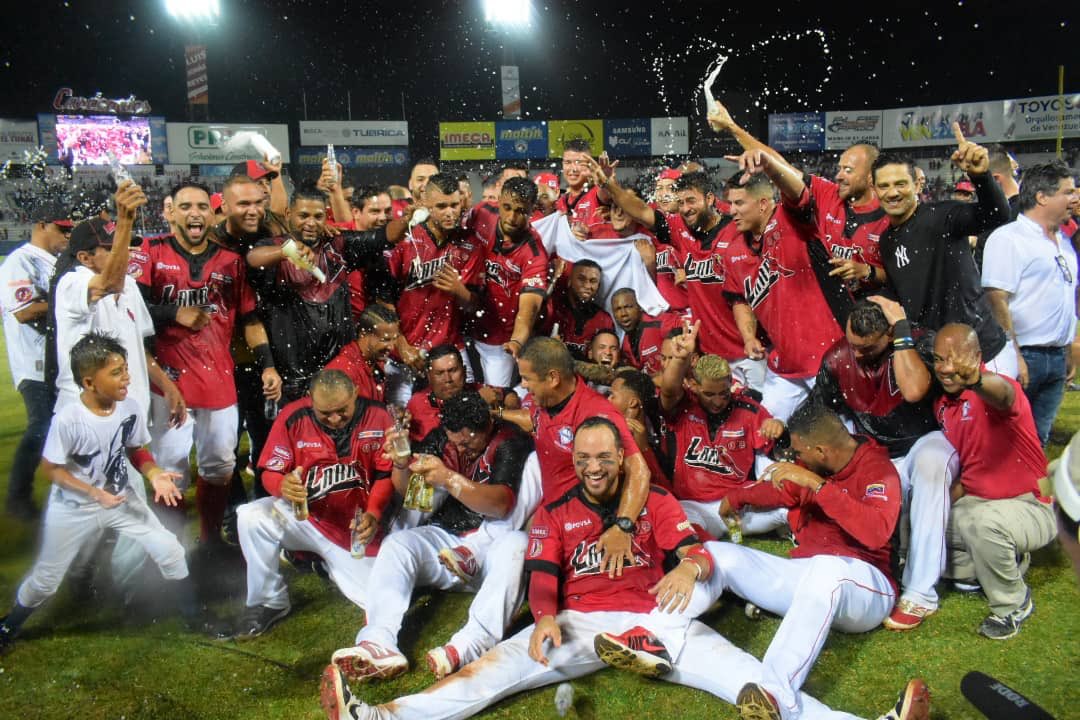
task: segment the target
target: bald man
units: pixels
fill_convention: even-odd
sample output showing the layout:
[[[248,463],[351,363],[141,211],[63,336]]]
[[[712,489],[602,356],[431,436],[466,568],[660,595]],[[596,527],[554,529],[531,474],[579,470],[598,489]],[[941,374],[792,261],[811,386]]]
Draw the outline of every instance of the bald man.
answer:
[[[935,415],[945,435],[960,456],[960,474],[952,489],[953,502],[946,538],[949,550],[945,577],[981,585],[992,611],[977,629],[981,635],[998,641],[1014,637],[1034,609],[1030,588],[1024,583],[1022,567],[1029,559],[1028,553],[1050,543],[1057,528],[1051,503],[1039,490],[1047,474],[1047,466],[1028,400],[1016,380],[984,370],[978,337],[972,327],[951,322],[940,329],[934,343],[934,373],[944,393],[935,402]]]

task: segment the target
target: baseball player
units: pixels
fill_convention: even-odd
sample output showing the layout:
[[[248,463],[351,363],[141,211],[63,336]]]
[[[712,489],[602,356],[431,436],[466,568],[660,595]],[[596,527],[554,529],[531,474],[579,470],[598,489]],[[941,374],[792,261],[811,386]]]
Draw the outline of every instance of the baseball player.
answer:
[[[314,553],[322,558],[331,579],[348,599],[361,607],[371,607],[368,577],[378,549],[377,535],[382,516],[394,493],[389,477],[390,466],[382,454],[384,434],[393,422],[382,405],[357,396],[355,386],[342,371],[325,369],[313,378],[309,396],[287,405],[276,418],[259,462],[269,496],[238,507],[238,535],[247,566],[247,594],[245,610],[233,634],[239,638],[257,637],[289,613],[291,608],[287,588],[280,572],[278,559],[281,549]],[[365,558],[354,558],[350,551],[356,510],[362,511],[359,541],[367,546]],[[309,517],[298,518],[294,505],[306,506]]]
[[[491,385],[506,387],[511,385],[515,369],[515,359],[531,334],[545,297],[548,275],[548,257],[541,239],[528,221],[537,197],[537,186],[526,178],[509,178],[503,183],[497,209],[485,204],[478,205],[468,216],[467,225],[483,243],[486,253],[486,272],[483,290],[480,295],[480,310],[473,329],[476,349],[480,357],[484,381]]]
[[[799,718],[807,715],[807,708],[799,692],[833,626],[845,632],[867,632],[880,624],[892,609],[898,591],[890,572],[891,539],[900,511],[900,480],[886,450],[869,438],[850,435],[837,414],[816,404],[806,403],[793,413],[788,423],[791,446],[801,464],[777,463],[766,470],[765,477],[772,480],[732,490],[723,500],[720,511],[725,518],[746,506],[790,508],[788,519],[797,541],[789,559],[728,542],[706,543],[717,569],[709,584],[709,594],[717,600],[725,589],[771,612],[784,617],[763,659],[761,679],[740,690],[738,702],[743,718]]]
[[[638,303],[635,291],[631,288],[620,288],[611,295],[612,315],[624,334],[622,339],[621,356],[623,362],[650,375],[656,375],[661,369],[661,345],[663,340],[673,329],[681,327],[685,317],[680,313],[667,311],[655,317],[645,314]]]
[[[762,664],[692,617],[710,602],[705,587],[713,572],[710,554],[703,550],[674,497],[653,486],[634,530],[634,558],[618,575],[602,572],[598,543],[602,532],[614,513],[625,477],[621,471],[621,432],[606,418],[585,419],[575,434],[573,449],[579,484],[537,512],[530,531],[527,567],[532,570],[528,597],[536,623],[494,647],[465,671],[451,676],[426,691],[369,707],[351,692],[340,669],[332,664],[323,673],[322,704],[330,720],[417,719],[467,718],[515,693],[587,675],[608,665],[704,690],[733,704],[742,686],[761,680]],[[888,717],[925,720],[930,706],[924,682],[915,679]],[[853,718],[847,714],[833,712],[809,696],[801,696],[806,717]],[[664,574],[665,559],[676,565]]]
[[[427,663],[438,679],[479,657],[500,640],[520,600],[523,561],[526,542],[524,533],[506,533],[486,555],[469,556],[470,572],[456,572],[438,560],[440,550],[461,545],[461,538],[478,529],[485,518],[504,518],[512,513],[526,465],[534,444],[532,438],[513,425],[492,420],[488,405],[476,391],[466,391],[445,401],[442,410],[442,425],[413,450],[419,453],[417,461],[394,466],[393,479],[400,495],[406,495],[411,472],[421,474],[429,485],[446,490],[444,501],[422,526],[392,532],[383,543],[369,578],[369,601],[365,607],[367,625],[358,632],[355,646],[335,651],[332,661],[353,679],[362,680],[391,678],[408,669],[407,659],[397,648],[397,637],[414,588],[420,586],[476,592],[468,624],[451,638],[448,644],[428,652]]]
[[[784,424],[774,418],[744,390],[731,391],[732,373],[727,361],[717,355],[703,355],[691,370],[690,359],[696,348],[701,322],[697,321],[674,338],[661,377],[660,404],[665,416],[667,444],[662,455],[668,464],[667,476],[672,479],[672,489],[690,520],[716,538],[728,535],[728,528],[719,513],[721,501],[732,490],[752,484],[770,462],[766,454],[784,431]],[[749,510],[740,517],[741,533],[762,534],[786,526],[787,512],[785,508],[771,508],[766,510]]]
[[[586,361],[589,343],[599,331],[615,332],[615,325],[611,316],[596,299],[601,287],[602,273],[601,267],[593,260],[586,259],[575,262],[567,277],[558,271],[562,261],[555,262],[556,273],[551,293],[545,304],[544,315],[540,322],[540,333],[547,335],[556,334],[565,343],[576,360]]]
[[[234,471],[238,423],[237,396],[233,378],[234,362],[230,349],[236,323],[244,326],[244,338],[261,365],[263,393],[267,399],[276,400],[281,396],[281,378],[277,373],[264,326],[256,314],[256,297],[247,281],[245,261],[240,255],[208,239],[213,218],[208,188],[187,180],[172,190],[176,234],[149,241],[147,247],[132,251],[136,278],[155,324],[154,352],[162,368],[174,379],[190,410],[184,423],[174,427],[168,423],[169,407],[164,397],[156,392],[151,396],[151,431],[154,449],[164,468],[180,474],[182,491],[190,484],[190,452],[194,443],[199,472],[196,482],[201,543],[220,543],[223,517],[228,500],[228,485]]]
[[[357,321],[358,338],[344,347],[341,352],[327,364],[326,369],[338,369],[348,375],[357,389],[358,396],[381,402],[385,401],[385,385],[384,364],[391,351],[397,344],[400,336],[398,316],[394,310],[376,302],[366,307],[359,314]]]
[[[900,523],[902,531],[911,526],[900,599],[883,625],[896,631],[911,630],[937,610],[938,598],[935,586],[946,565],[945,529],[949,514],[949,490],[960,468],[957,452],[936,427],[932,406],[940,391],[933,383],[928,363],[932,363],[932,345],[924,335],[918,341],[901,304],[876,295],[853,306],[845,328],[845,335],[825,353],[811,397],[851,419],[859,432],[870,437],[887,449],[900,475],[903,504]]]
[[[190,581],[183,549],[176,537],[165,529],[140,496],[130,490],[127,464],[129,459],[154,488],[155,500],[173,506],[182,495],[174,483],[175,474],[161,469],[145,446],[150,441],[144,410],[127,394],[131,379],[127,366],[127,350],[109,335],[91,332],[75,343],[69,354],[70,367],[83,389],[77,401],[66,404],[55,416],[44,447],[42,468],[54,485],[42,529],[42,545],[37,561],[17,591],[15,606],[0,622],[0,651],[8,646],[31,613],[54,595],[81,548],[95,545],[108,528],[139,543],[152,558],[179,601],[179,609],[190,625],[198,621],[199,607]]]

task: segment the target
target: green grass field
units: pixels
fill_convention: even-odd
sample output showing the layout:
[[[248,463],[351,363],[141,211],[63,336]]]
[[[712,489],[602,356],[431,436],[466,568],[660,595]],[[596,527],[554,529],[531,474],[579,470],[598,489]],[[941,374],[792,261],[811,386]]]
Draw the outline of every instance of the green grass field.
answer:
[[[334,649],[351,643],[363,614],[316,576],[289,573],[294,613],[265,636],[243,644],[216,642],[182,631],[176,619],[154,619],[152,611],[125,611],[115,599],[81,606],[65,589],[29,621],[19,645],[0,660],[0,718],[156,719],[219,718],[319,718],[318,678]],[[933,691],[935,719],[981,717],[959,692],[960,679],[971,669],[984,671],[1019,689],[1060,719],[1080,717],[1080,686],[1073,676],[1080,659],[1080,591],[1065,557],[1056,544],[1036,554],[1028,577],[1037,609],[1016,639],[998,643],[983,639],[974,632],[987,610],[984,599],[944,591],[940,612],[911,634],[896,634],[880,629],[861,637],[832,633],[804,689],[834,708],[873,718],[889,707],[909,676],[926,677]],[[736,709],[705,693],[607,670],[574,683],[577,693],[571,718],[735,718]],[[425,650],[445,641],[465,618],[470,595],[421,594],[407,620],[401,646],[415,669],[393,682],[362,688],[359,694],[371,703],[423,689],[431,680],[422,661]],[[0,518],[0,612],[5,611],[35,554],[37,525]],[[778,619],[747,620],[739,603],[729,601],[703,620],[737,644],[761,658],[778,625]],[[7,472],[24,424],[23,408],[4,362],[0,362],[0,491],[6,492]],[[522,694],[489,710],[488,718],[554,718],[554,687]],[[221,614],[235,615],[242,603],[243,575],[234,558],[209,590],[227,596],[214,605]],[[1068,394],[1056,431],[1063,436],[1080,429],[1080,395]],[[751,544],[782,554],[779,542],[751,540]],[[39,478],[35,496],[43,503],[48,484]]]

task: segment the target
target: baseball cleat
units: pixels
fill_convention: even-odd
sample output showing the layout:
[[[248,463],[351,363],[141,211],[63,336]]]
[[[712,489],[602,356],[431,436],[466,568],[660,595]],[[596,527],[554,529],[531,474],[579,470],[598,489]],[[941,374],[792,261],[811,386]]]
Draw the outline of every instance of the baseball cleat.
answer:
[[[878,720],[929,720],[930,714],[930,692],[928,687],[922,679],[916,678],[909,681],[900,696],[895,706],[886,713],[878,718]]]
[[[337,650],[332,657],[332,661],[350,681],[364,682],[376,679],[390,679],[405,672],[408,668],[408,662],[404,655],[396,650],[391,650],[371,641],[365,640],[354,646]]]
[[[322,707],[329,720],[374,720],[379,716],[375,710],[358,699],[351,693],[345,679],[340,670],[335,664],[331,663],[324,669],[320,685],[320,699]]]
[[[594,649],[601,660],[607,665],[648,677],[659,678],[669,674],[672,669],[671,658],[664,645],[650,632],[641,626],[637,626],[620,635],[605,633],[597,634],[594,639]]]
[[[233,632],[233,638],[238,639],[248,639],[260,636],[291,612],[291,606],[279,609],[260,605],[246,607]]]
[[[737,697],[736,704],[740,720],[781,720],[781,714],[778,704],[773,696],[758,684],[754,683],[747,683],[740,690]]]
[[[448,570],[465,583],[471,582],[476,576],[479,570],[478,564],[473,553],[466,546],[458,546],[454,548],[442,548],[438,554],[439,562]]]
[[[446,645],[429,650],[426,655],[426,661],[429,669],[432,673],[436,680],[440,680],[457,671],[461,667],[460,656],[456,648],[451,645]]]
[[[919,626],[923,620],[936,612],[936,608],[925,607],[908,600],[900,599],[889,616],[882,622],[885,628],[895,631],[904,631],[913,629]]]

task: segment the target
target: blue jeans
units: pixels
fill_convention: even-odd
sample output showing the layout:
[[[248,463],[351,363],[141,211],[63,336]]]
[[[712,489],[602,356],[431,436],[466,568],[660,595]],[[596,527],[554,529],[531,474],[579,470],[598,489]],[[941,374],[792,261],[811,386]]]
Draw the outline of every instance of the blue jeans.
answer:
[[[34,475],[39,464],[52,416],[53,405],[55,401],[55,390],[44,382],[32,380],[24,380],[18,385],[18,390],[22,396],[27,416],[27,426],[16,449],[11,467],[7,499],[8,510],[17,505],[29,505],[32,501],[32,495]]]
[[[1066,366],[1066,353],[1069,347],[1045,347],[1027,346],[1020,349],[1028,370],[1028,383],[1025,392],[1030,402],[1039,438],[1043,446],[1047,445],[1053,422],[1063,398],[1067,371]]]

